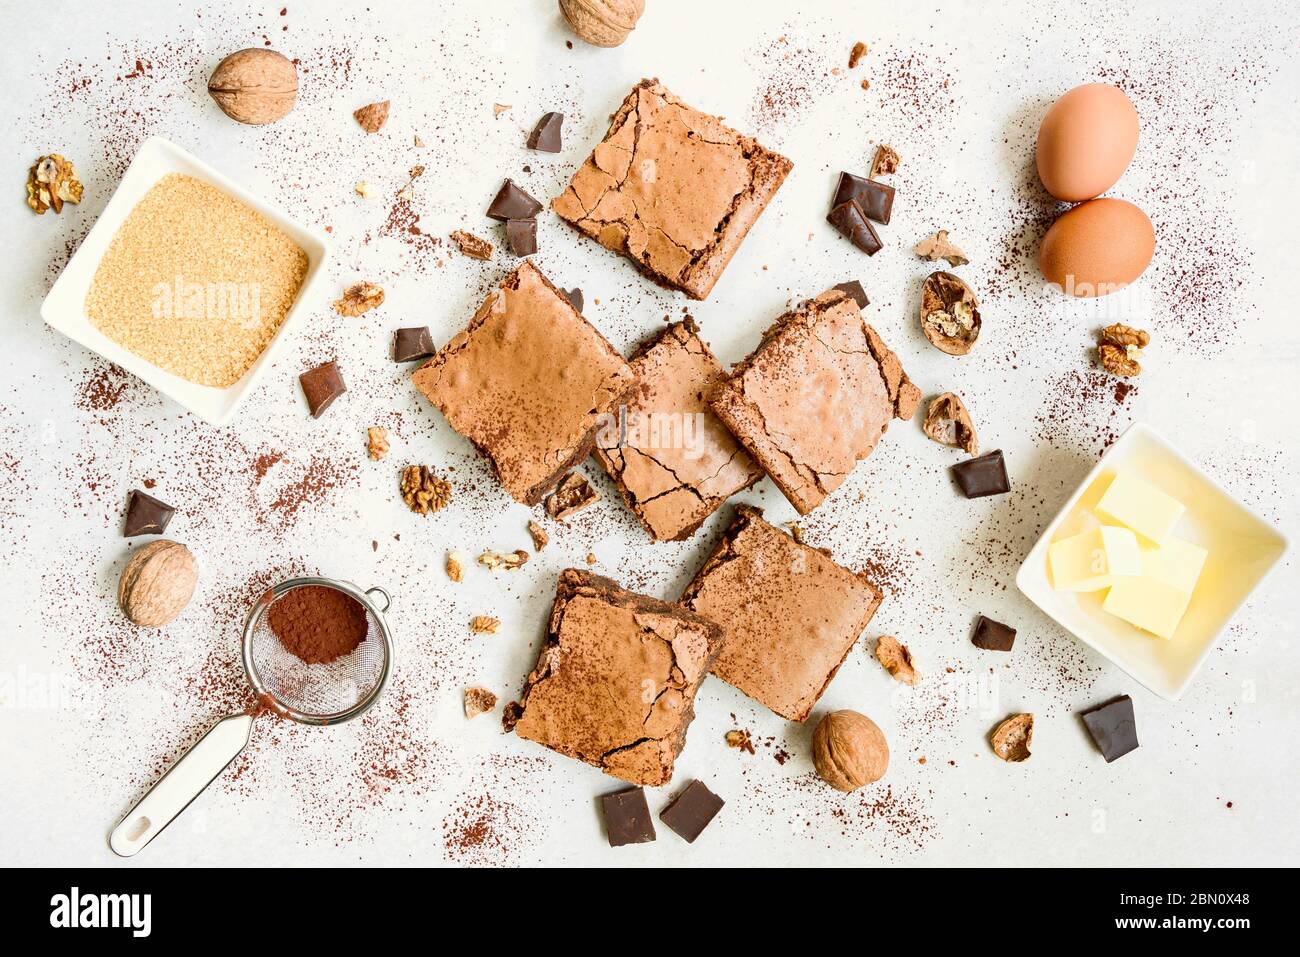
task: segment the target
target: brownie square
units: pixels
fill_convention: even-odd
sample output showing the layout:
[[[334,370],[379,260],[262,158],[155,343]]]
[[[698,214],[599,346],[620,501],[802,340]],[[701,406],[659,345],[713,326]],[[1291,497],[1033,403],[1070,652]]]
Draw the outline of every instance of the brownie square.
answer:
[[[519,701],[506,706],[503,723],[506,730],[598,767],[606,773],[638,786],[658,786],[669,782],[692,718],[695,693],[713,662],[721,636],[718,626],[682,607],[626,591],[611,580],[583,570],[567,569],[561,573],[546,635],[536,666],[527,678]]]
[[[679,289],[695,300],[706,298],[733,255],[792,167],[791,161],[724,125],[719,118],[691,109],[655,80],[646,79],[633,88],[611,120],[610,129],[551,207],[560,217],[610,249],[630,257],[646,275],[663,285]]]
[[[722,540],[682,594],[684,606],[723,625],[723,642],[711,672],[783,717],[797,721],[805,720],[879,606],[883,595],[865,576],[841,567],[822,551],[800,543],[765,521],[757,508],[741,505]]]
[[[655,540],[684,540],[731,495],[757,482],[764,474],[711,411],[704,398],[725,376],[722,366],[699,337],[698,326],[689,318],[674,324],[643,345],[629,361],[639,384],[627,400],[622,431],[598,430],[595,455],[618,486],[626,503]]]
[[[414,384],[443,414],[455,430],[470,440],[489,461],[502,485],[513,497],[527,505],[537,504],[564,476],[591,453],[596,428],[636,382],[630,367],[598,331],[575,310],[567,297],[530,262],[524,262],[508,275],[500,287],[489,294],[468,325],[413,375]]]
[[[779,318],[756,349],[713,394],[709,402],[717,415],[766,471],[801,515],[810,512],[844,481],[855,465],[871,453],[893,418],[911,419],[921,398],[920,390],[909,380],[898,359],[864,318],[854,298],[843,290],[832,288]]]

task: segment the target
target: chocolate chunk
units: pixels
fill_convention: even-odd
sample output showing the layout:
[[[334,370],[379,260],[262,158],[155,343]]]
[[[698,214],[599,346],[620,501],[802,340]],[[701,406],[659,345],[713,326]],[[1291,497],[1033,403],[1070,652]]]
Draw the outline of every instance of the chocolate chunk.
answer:
[[[619,792],[602,795],[601,801],[609,844],[612,847],[651,842],[657,839],[644,791],[640,788],[632,788]]]
[[[884,247],[874,229],[865,217],[861,208],[855,201],[850,200],[833,208],[826,219],[844,236],[870,257]]]
[[[854,299],[860,309],[865,309],[869,304],[869,300],[860,282],[856,280],[852,280],[837,284],[833,288],[844,292]]]
[[[328,409],[333,402],[347,391],[346,387],[336,362],[329,361],[300,375],[300,383],[312,416],[317,419]]]
[[[971,641],[977,647],[987,650],[1007,652],[1012,649],[1016,635],[1016,629],[1004,624],[980,615]]]
[[[149,534],[162,534],[175,512],[174,508],[139,490],[132,490],[128,500],[127,512],[122,537],[132,537]]]
[[[408,327],[397,329],[394,334],[393,345],[393,360],[397,362],[409,362],[429,358],[437,353],[432,341],[429,327]]]
[[[693,843],[721,809],[725,802],[710,791],[700,780],[693,780],[660,814],[661,820],[671,829],[689,843]]]
[[[573,306],[575,310],[581,313],[584,305],[584,299],[582,290],[576,287],[569,290],[561,290]]]
[[[1089,733],[1108,764],[1139,747],[1137,735],[1132,697],[1125,695],[1083,713],[1082,718]]]
[[[561,152],[561,129],[564,118],[563,113],[549,112],[543,115],[527,139],[526,144],[529,149],[553,153]]]
[[[506,225],[507,241],[513,254],[521,257],[531,255],[537,252],[537,219],[509,219]]]
[[[845,172],[841,172],[836,191],[831,205],[832,209],[850,201],[856,201],[867,218],[883,225],[889,224],[895,192],[894,188],[876,181]]]
[[[1002,450],[995,450],[982,456],[959,463],[951,467],[951,471],[960,489],[967,499],[971,499],[1010,492],[1010,485],[1006,470]]]
[[[488,217],[505,222],[514,219],[528,219],[536,216],[542,209],[541,204],[507,178],[491,203],[486,213]]]

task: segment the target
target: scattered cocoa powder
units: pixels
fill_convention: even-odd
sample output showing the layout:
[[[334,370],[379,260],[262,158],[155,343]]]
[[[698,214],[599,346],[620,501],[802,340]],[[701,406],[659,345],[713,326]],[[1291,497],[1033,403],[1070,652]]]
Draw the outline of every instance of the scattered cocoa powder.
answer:
[[[292,589],[276,600],[266,611],[268,625],[288,651],[308,664],[327,663],[353,652],[366,637],[369,626],[368,614],[362,605],[346,593],[330,587],[313,585]]]

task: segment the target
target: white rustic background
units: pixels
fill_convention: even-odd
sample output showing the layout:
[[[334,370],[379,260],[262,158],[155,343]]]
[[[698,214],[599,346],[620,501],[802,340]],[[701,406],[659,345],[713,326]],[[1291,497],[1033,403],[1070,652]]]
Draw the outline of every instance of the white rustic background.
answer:
[[[1292,536],[1300,532],[1294,392],[1300,341],[1295,315],[1300,30],[1270,2],[1095,3],[806,4],[656,0],[625,45],[609,51],[574,43],[551,2],[277,3],[143,3],[63,3],[57,16],[10,16],[3,71],[6,193],[0,266],[0,510],[5,572],[0,578],[0,863],[113,864],[105,834],[172,756],[242,698],[237,632],[248,600],[269,582],[307,571],[389,588],[401,654],[393,690],[366,720],[326,731],[259,722],[249,752],[144,854],[154,864],[1238,864],[1295,862],[1300,845],[1293,807],[1300,708],[1294,558],[1238,617],[1181,703],[1163,703],[1051,624],[1014,590],[1013,572],[1038,533],[1109,441],[1135,419],[1149,421]],[[603,502],[552,533],[552,545],[518,574],[473,573],[455,587],[441,573],[444,551],[525,546],[527,516],[386,357],[391,328],[425,323],[445,342],[510,265],[508,254],[484,265],[449,251],[444,236],[458,226],[502,238],[481,213],[505,174],[546,200],[560,191],[629,87],[646,75],[794,159],[794,171],[705,304],[685,303],[545,213],[537,262],[556,283],[584,289],[589,319],[624,350],[688,307],[723,361],[738,361],[787,305],[852,276],[871,294],[870,318],[929,395],[950,388],[966,396],[986,447],[1005,449],[1016,490],[1006,498],[961,501],[945,471],[957,455],[927,442],[916,423],[896,423],[871,459],[804,524],[808,540],[875,574],[888,597],[821,703],[865,711],[887,732],[894,758],[884,782],[846,798],[814,779],[808,749],[811,729],[784,722],[715,679],[704,686],[675,784],[701,777],[728,802],[715,824],[691,847],[661,826],[656,844],[609,850],[594,799],[618,782],[461,714],[461,688],[481,682],[509,701],[532,662],[558,570],[595,551],[599,570],[651,595],[674,597],[717,536],[718,519],[687,544],[651,545],[600,477]],[[330,228],[335,245],[328,290],[232,426],[213,430],[42,325],[38,304],[145,136],[165,135],[307,222]],[[1066,302],[1042,293],[1032,256],[1054,209],[1032,175],[1033,136],[1046,105],[1069,87],[1100,78],[1125,86],[1143,118],[1138,156],[1113,192],[1144,207],[1158,228],[1156,260],[1120,309],[1154,331],[1147,369],[1126,397],[1089,366],[1088,347],[1109,303]],[[194,604],[162,632],[135,631],[114,610],[115,581],[131,550],[119,531],[126,493],[146,480],[180,511],[168,533],[196,551],[202,574]],[[960,271],[982,297],[985,330],[974,354],[956,361],[927,346],[913,317],[923,265],[909,247],[944,226],[973,260]],[[226,52],[267,43],[302,62],[299,106],[270,128],[236,126],[205,95],[205,77]],[[885,252],[865,259],[822,219],[839,168],[864,170],[878,141],[894,144],[904,159]],[[38,219],[21,203],[28,164],[51,150],[74,159],[87,186],[83,205]],[[1142,749],[1111,766],[1101,761],[1076,713],[1125,691],[1135,697]],[[409,462],[439,466],[457,486],[452,507],[429,519],[409,514],[397,496],[396,467]],[[1037,713],[1034,758],[1020,767],[999,763],[984,741],[996,719],[1020,709]],[[338,358],[351,391],[318,422],[308,417],[295,376],[330,356]],[[892,683],[868,654],[881,631],[909,643],[925,676],[915,691]],[[386,287],[385,306],[356,320],[332,315],[327,300],[362,277]],[[1013,655],[982,654],[967,639],[980,611],[1021,629]],[[525,151],[525,132],[548,109],[567,114],[562,154]],[[394,102],[386,129],[364,138],[350,111],[383,97]],[[390,459],[366,461],[363,429],[378,422],[394,433]],[[766,481],[746,496],[782,522],[795,515]],[[470,636],[467,619],[486,612],[504,619],[500,635]],[[757,754],[727,749],[724,732],[750,729]],[[427,167],[408,205],[394,198],[417,162]],[[856,39],[871,47],[857,71],[844,68]],[[352,192],[359,179],[379,187],[368,202]]]

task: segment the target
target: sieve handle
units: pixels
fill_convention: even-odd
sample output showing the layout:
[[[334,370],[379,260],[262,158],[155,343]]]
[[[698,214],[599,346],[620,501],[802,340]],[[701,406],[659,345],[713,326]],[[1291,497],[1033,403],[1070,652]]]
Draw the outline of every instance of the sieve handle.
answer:
[[[242,751],[250,739],[253,718],[249,713],[230,716],[216,723],[180,758],[168,770],[120,822],[111,833],[108,844],[115,853],[124,857],[133,856],[141,850],[183,811]]]

